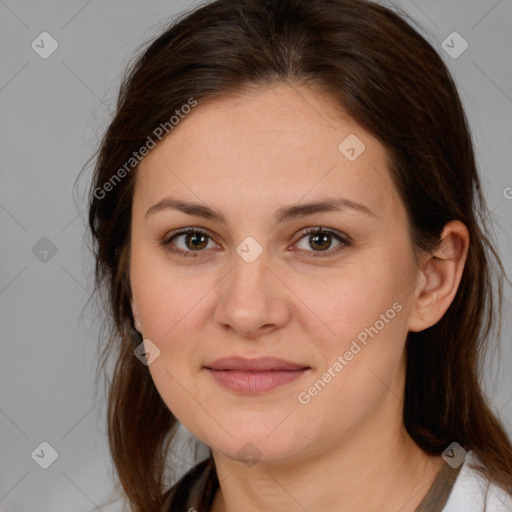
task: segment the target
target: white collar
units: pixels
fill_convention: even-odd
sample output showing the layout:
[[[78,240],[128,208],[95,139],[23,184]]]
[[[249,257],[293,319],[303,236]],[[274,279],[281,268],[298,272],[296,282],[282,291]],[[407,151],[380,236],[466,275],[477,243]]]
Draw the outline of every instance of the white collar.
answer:
[[[479,471],[472,466],[472,465],[481,463],[479,458],[470,450],[466,459],[455,482],[443,512],[512,512],[512,496],[490,481]]]

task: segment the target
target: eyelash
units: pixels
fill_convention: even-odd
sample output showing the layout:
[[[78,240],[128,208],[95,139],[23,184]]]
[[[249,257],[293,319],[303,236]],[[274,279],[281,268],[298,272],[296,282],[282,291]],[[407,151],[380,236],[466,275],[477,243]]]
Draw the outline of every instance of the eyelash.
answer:
[[[331,236],[341,243],[338,247],[324,251],[306,251],[311,252],[313,257],[325,257],[332,256],[342,250],[351,245],[350,241],[343,237],[335,231],[329,229],[325,229],[320,226],[319,227],[307,228],[306,229],[296,243],[309,235],[316,234],[326,234]],[[192,233],[204,235],[211,240],[213,240],[211,236],[206,232],[200,229],[194,228],[188,228],[172,233],[161,242],[161,244],[166,250],[172,253],[180,255],[184,257],[199,257],[201,252],[205,250],[191,251],[184,251],[173,246],[171,242],[176,238],[180,236]]]

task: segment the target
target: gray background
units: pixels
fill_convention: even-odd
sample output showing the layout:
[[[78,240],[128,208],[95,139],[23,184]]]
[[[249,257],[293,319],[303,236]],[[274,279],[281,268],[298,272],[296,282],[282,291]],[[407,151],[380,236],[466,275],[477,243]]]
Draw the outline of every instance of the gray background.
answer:
[[[94,390],[94,374],[99,323],[90,309],[80,315],[92,288],[89,276],[92,260],[83,239],[85,227],[84,202],[87,179],[79,181],[79,194],[73,195],[73,182],[95,148],[112,115],[121,73],[136,48],[157,33],[174,14],[198,2],[172,1],[44,1],[0,0],[0,217],[1,235],[0,298],[1,354],[0,365],[0,511],[73,512],[99,510],[108,511],[121,510],[119,503],[106,506],[104,501],[114,494],[104,428],[105,401]],[[512,0],[410,1],[396,2],[428,31],[424,33],[444,57],[459,86],[473,132],[485,191],[494,222],[498,245],[508,273],[512,274],[511,240],[512,188],[512,80],[511,59],[512,37]],[[510,340],[512,294],[508,285],[505,289],[507,301],[502,336],[502,355],[489,361],[485,383],[493,405],[512,435],[512,348]],[[30,456],[42,441],[48,442],[58,451],[58,459],[46,470],[39,467]],[[43,60],[31,47],[31,43],[46,30],[60,45],[51,56]],[[470,44],[467,50],[455,59],[446,54],[440,44],[455,30]],[[46,236],[58,251],[45,255],[37,250],[49,246],[49,241],[38,242]],[[183,471],[194,463],[189,453],[183,453]]]

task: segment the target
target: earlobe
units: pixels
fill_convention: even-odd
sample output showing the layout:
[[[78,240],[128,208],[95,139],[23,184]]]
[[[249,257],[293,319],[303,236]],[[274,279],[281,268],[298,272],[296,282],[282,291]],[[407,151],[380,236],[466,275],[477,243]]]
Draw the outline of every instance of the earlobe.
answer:
[[[441,235],[441,242],[438,248],[423,261],[419,271],[418,284],[416,291],[416,299],[409,320],[408,331],[418,332],[434,325],[442,318],[452,302],[457,292],[465,265],[469,244],[469,233],[465,225],[459,221],[452,221],[446,224]]]

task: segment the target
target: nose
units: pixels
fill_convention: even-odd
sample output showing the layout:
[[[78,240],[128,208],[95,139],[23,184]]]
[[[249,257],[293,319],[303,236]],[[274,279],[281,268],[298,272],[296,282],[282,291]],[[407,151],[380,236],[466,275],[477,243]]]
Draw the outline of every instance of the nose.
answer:
[[[279,278],[274,270],[270,268],[265,251],[255,261],[248,263],[234,251],[233,258],[233,267],[224,278],[219,282],[217,291],[218,299],[214,314],[215,321],[225,329],[231,329],[243,338],[254,339],[263,334],[267,334],[286,325],[290,318],[290,306],[289,301],[291,293]]]

